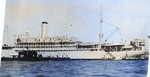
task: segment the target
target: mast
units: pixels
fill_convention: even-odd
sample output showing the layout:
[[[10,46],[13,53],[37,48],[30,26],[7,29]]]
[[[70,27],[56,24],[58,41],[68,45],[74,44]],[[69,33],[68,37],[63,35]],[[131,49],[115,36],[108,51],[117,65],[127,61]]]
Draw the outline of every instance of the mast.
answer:
[[[102,29],[101,30],[102,26],[102,21],[103,23],[102,18],[102,5],[101,3],[100,15],[100,29],[99,40],[99,44],[98,48],[100,51],[101,47],[101,39],[103,36],[101,31]]]

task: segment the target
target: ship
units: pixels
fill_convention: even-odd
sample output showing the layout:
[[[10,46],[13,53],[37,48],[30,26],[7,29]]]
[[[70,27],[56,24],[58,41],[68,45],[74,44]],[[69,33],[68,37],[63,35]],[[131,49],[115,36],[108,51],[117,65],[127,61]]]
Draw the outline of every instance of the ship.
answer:
[[[4,44],[2,47],[2,56],[1,60],[4,61],[10,61],[14,60],[21,61],[34,61],[53,60],[112,60],[137,59],[141,59],[141,55],[142,56],[148,53],[145,47],[145,40],[143,39],[135,39],[131,41],[130,40],[130,44],[126,44],[125,42],[112,43],[108,43],[106,42],[102,43],[101,39],[103,38],[103,35],[101,31],[102,27],[101,27],[103,22],[102,17],[102,7],[101,5],[100,22],[100,27],[99,42],[97,43],[84,43],[76,39],[76,37],[61,36],[47,37],[46,36],[46,28],[48,24],[46,21],[42,22],[41,27],[41,33],[40,37],[30,37],[30,33],[28,32],[23,33],[25,34],[18,35],[18,36],[15,40],[13,45]]]
[[[80,41],[78,41],[75,37],[61,36],[50,37],[46,37],[46,27],[48,24],[49,23],[44,21],[41,25],[41,36],[37,38],[33,37],[30,37],[30,36],[29,32],[25,32],[23,35],[19,35],[15,40],[15,44],[13,45],[4,44],[2,47],[2,56],[1,60],[4,61],[10,61],[14,60],[21,61],[36,61],[55,60],[122,60],[127,59],[130,57],[135,57],[136,59],[140,59],[142,55],[143,55],[146,53],[145,44],[145,40],[141,39],[135,39],[129,42],[131,43],[128,45],[122,42],[116,43],[101,43],[101,41],[98,43],[84,43]],[[100,41],[102,37],[102,34],[100,34]]]

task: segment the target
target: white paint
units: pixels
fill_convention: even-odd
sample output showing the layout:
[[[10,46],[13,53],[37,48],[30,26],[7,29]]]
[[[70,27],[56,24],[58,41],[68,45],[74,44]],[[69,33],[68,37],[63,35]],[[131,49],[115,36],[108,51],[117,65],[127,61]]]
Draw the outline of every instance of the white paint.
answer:
[[[45,38],[46,32],[46,28],[47,24],[46,23],[42,23],[41,28],[41,38]]]
[[[38,52],[38,54],[42,54],[43,57],[50,57],[48,56],[54,57],[58,57],[56,56],[62,57],[63,55],[63,57],[67,56],[71,58],[72,59],[106,59],[114,57],[118,57],[118,58],[122,59],[126,57],[126,52],[129,58],[129,56],[134,56],[140,54],[138,55],[143,54],[146,52],[142,50],[140,51],[131,51],[125,52],[127,51],[112,52],[109,53],[104,51],[60,51],[54,52],[48,51],[50,52],[46,51],[42,52]],[[12,57],[12,55],[17,55],[17,51],[16,53],[15,50],[6,50],[8,51],[3,51],[3,57]]]
[[[2,47],[2,42],[3,34],[4,20],[5,12],[5,8],[6,0],[1,0],[0,3],[0,26],[1,24],[0,29],[0,48],[3,48]],[[1,65],[1,54],[2,50],[0,49],[0,67]]]

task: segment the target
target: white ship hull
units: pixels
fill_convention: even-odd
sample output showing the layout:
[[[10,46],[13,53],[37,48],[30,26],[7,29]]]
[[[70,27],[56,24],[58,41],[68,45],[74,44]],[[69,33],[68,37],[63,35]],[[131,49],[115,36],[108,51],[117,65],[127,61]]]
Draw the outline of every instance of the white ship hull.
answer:
[[[68,57],[71,59],[114,59],[112,58],[119,59],[123,59],[127,56],[129,57],[141,55],[145,53],[147,51],[141,50],[139,51],[123,51],[113,52],[97,51],[59,51],[55,52],[45,51],[37,51],[37,54],[42,54],[42,57],[57,57],[61,58]],[[18,55],[18,52],[17,52],[13,50],[3,50],[2,53],[2,57],[14,58],[13,57],[14,55]]]

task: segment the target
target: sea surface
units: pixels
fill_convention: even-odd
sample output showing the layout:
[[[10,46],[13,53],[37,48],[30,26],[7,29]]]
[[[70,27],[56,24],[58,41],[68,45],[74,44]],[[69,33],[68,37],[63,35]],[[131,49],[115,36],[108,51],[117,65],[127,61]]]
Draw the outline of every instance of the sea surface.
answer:
[[[148,60],[69,60],[65,61],[3,61],[1,62],[0,73],[0,77],[147,77],[148,64]]]

